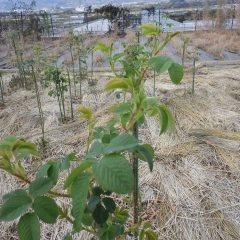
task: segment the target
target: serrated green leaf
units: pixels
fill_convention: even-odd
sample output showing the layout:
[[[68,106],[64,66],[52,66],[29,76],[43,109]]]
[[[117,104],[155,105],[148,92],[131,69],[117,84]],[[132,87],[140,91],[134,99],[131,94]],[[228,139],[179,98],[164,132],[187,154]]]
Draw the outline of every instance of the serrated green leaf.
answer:
[[[116,205],[113,199],[108,197],[106,197],[102,199],[103,204],[104,204],[106,210],[110,213],[114,213],[115,209],[116,209]]]
[[[40,178],[48,176],[47,175],[48,169],[49,169],[51,165],[48,163],[45,164],[41,166],[40,167],[37,172],[36,177],[36,178]]]
[[[157,56],[159,57],[154,57],[149,60],[149,65],[152,66],[153,69],[159,74],[163,73],[169,69],[173,63],[173,62],[169,57],[163,56]]]
[[[125,114],[130,112],[131,110],[131,106],[129,102],[125,102],[127,103],[118,104],[118,105],[113,107],[112,109],[111,107],[111,111],[118,114]]]
[[[17,218],[27,211],[27,209],[31,206],[32,202],[32,199],[30,198],[25,190],[17,190],[13,192],[12,192],[7,195],[5,195],[5,200],[0,210],[0,221],[11,221]]]
[[[94,141],[91,145],[89,150],[86,156],[86,158],[93,158],[100,155],[104,153],[104,145],[100,142],[96,140],[97,141]]]
[[[160,127],[160,134],[164,133],[168,131],[170,131],[174,129],[174,118],[171,113],[169,109],[163,104],[162,103],[159,107],[159,111]]]
[[[91,212],[87,211],[85,211],[83,215],[82,221],[83,225],[87,226],[91,226],[93,223],[93,218]]]
[[[127,90],[128,88],[128,86],[125,80],[120,78],[115,78],[109,81],[108,82],[105,86],[105,90],[110,91],[108,90],[119,89],[123,89]]]
[[[67,155],[62,158],[60,164],[60,168],[61,170],[65,170],[69,169],[70,165],[70,162],[75,160],[76,158],[76,157],[75,153],[71,153]]]
[[[72,170],[72,171],[68,177],[67,178],[64,184],[64,189],[68,188],[82,172],[91,167],[92,165],[96,160],[94,159],[88,159],[83,161],[82,161],[78,167]]]
[[[84,172],[80,174],[74,181],[71,188],[72,200],[72,214],[74,218],[74,228],[76,231],[80,231],[82,222],[82,218],[84,213],[85,207],[86,209],[88,191],[91,175],[90,173]]]
[[[59,173],[59,163],[55,163],[57,162],[53,163],[50,165],[50,167],[47,172],[48,176],[52,181],[55,186],[56,184],[58,179]]]
[[[97,186],[92,189],[92,193],[97,196],[102,196],[100,195],[104,194],[104,192],[102,188],[98,186]]]
[[[5,202],[10,199],[16,196],[17,197],[21,196],[25,196],[28,195],[26,191],[23,189],[17,189],[17,190],[4,194],[2,198],[3,202]]]
[[[57,219],[59,214],[59,210],[57,205],[55,201],[51,198],[45,196],[42,196],[38,197],[34,200],[33,207],[34,210],[37,215],[43,222],[51,224],[55,223]]]
[[[93,217],[96,222],[96,223],[101,224],[105,223],[107,221],[109,214],[107,210],[101,205],[98,205],[95,209],[92,215]]]
[[[29,186],[29,194],[34,198],[38,196],[46,194],[53,186],[54,185],[51,179],[50,178],[42,177],[34,180]]]
[[[179,84],[183,78],[184,74],[184,73],[182,65],[175,63],[174,62],[168,70],[169,74],[169,75],[171,79],[174,84]]]
[[[21,217],[17,226],[17,229],[20,240],[40,240],[40,226],[39,221],[36,214],[34,213],[28,213]]]
[[[101,202],[101,198],[99,197],[100,196],[92,195],[89,200],[88,204],[88,208],[92,213],[94,211],[97,205]]]
[[[109,231],[110,239],[114,239],[119,236],[123,234],[124,234],[124,226],[122,225],[116,224],[111,225],[109,227]]]
[[[133,148],[137,146],[138,144],[138,140],[133,136],[129,134],[125,133],[120,135],[119,135],[111,140],[111,141],[106,147],[104,151],[106,152],[104,153],[110,153],[119,152]]]
[[[107,190],[118,193],[124,194],[131,193],[133,189],[133,176],[132,169],[130,164],[125,158],[120,155],[114,154],[115,155],[111,155],[105,156],[99,161],[93,165],[93,169],[94,175],[96,178],[97,183],[106,190]]]
[[[148,164],[151,172],[153,169],[153,163],[154,151],[151,145],[147,144],[145,144],[137,146],[136,150],[139,158],[142,160],[146,161]]]

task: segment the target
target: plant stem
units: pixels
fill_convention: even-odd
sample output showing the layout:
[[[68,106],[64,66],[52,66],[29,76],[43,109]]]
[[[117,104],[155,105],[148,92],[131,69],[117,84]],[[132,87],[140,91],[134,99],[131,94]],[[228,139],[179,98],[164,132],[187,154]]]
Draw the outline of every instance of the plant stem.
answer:
[[[55,86],[58,102],[59,108],[62,121],[63,121],[63,115],[61,103],[60,97],[61,95],[60,85],[59,82],[60,82],[59,71],[56,65],[57,74],[56,79],[54,79]]]
[[[154,68],[154,96],[156,96],[156,72]]]
[[[80,53],[78,57],[79,59],[79,74],[80,88],[80,100],[82,97],[82,80],[81,65],[81,60]]]
[[[4,87],[2,74],[0,71],[0,84],[1,98],[2,103],[4,104]]]
[[[132,161],[133,167],[134,182],[133,191],[133,218],[134,224],[136,228],[134,235],[134,239],[137,240],[138,238],[138,223],[139,207],[139,203],[138,198],[139,194],[138,183],[139,174],[138,173],[138,168],[139,162],[138,164],[138,159],[137,155],[133,153],[133,163]],[[138,125],[139,124],[135,123],[132,130],[133,136],[137,138],[138,140]]]
[[[195,87],[195,81],[196,67],[196,59],[194,56],[193,63],[193,73],[192,88],[192,95],[194,95]]]
[[[34,79],[35,91],[36,94],[38,107],[40,120],[41,125],[42,137],[42,141],[44,147],[45,144],[45,136],[44,121],[44,117],[42,109],[41,101],[38,87],[36,75],[34,69],[34,68],[35,67],[31,66],[33,81]]]
[[[49,191],[48,193],[57,197],[71,198],[70,197],[70,195],[68,194],[63,193],[55,191]],[[28,179],[21,176],[17,174],[13,174],[13,175],[22,181],[28,184],[29,184],[33,183]]]
[[[72,48],[72,46],[70,46],[70,50],[72,63],[72,71],[74,83],[74,92],[76,98],[76,80],[74,66],[74,58]]]
[[[73,119],[74,118],[73,111],[73,106],[72,95],[71,86],[71,82],[69,70],[67,67],[68,84],[69,86],[69,94],[70,100],[71,114],[71,118]]]

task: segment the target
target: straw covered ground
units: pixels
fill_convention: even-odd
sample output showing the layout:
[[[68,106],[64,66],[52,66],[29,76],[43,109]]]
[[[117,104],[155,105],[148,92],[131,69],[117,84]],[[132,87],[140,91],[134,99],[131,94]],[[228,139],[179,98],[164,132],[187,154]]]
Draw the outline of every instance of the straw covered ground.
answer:
[[[163,75],[157,79],[157,94],[160,101],[164,102],[170,107],[176,118],[176,132],[159,136],[158,120],[149,118],[140,130],[140,137],[143,142],[149,142],[154,146],[156,154],[155,159],[154,171],[150,173],[147,164],[141,163],[140,167],[140,183],[143,212],[142,217],[150,220],[158,233],[159,239],[170,240],[229,240],[240,239],[240,99],[240,72],[239,63],[226,64],[199,65],[196,78],[195,95],[191,96],[191,71],[187,70],[182,84],[175,86],[171,84],[167,76]],[[85,144],[87,135],[85,122],[77,119],[73,122],[69,122],[63,125],[59,120],[57,101],[47,95],[47,91],[42,93],[43,109],[46,120],[46,133],[49,144],[43,161],[60,157],[67,153],[74,151],[81,157],[85,150]],[[36,143],[41,135],[39,124],[37,105],[33,91],[19,90],[11,92],[9,88],[5,106],[0,109],[0,138],[10,135],[15,135],[27,138]],[[83,104],[92,106],[98,116],[100,126],[110,117],[105,113],[111,104],[118,101],[113,93],[106,93],[102,91],[104,83],[111,77],[107,72],[93,73],[98,81],[97,86],[90,89],[86,82],[84,90]],[[61,239],[71,226],[66,222],[60,221],[52,226],[42,225],[42,240],[50,240]],[[22,184],[0,171],[0,196]],[[1,240],[17,239],[16,224],[0,222]],[[39,166],[41,159],[28,159],[25,163],[31,176]],[[150,73],[147,88],[149,94],[153,94],[152,77]],[[87,240],[91,237],[84,233],[75,239]],[[70,204],[64,199],[58,199],[59,203]],[[75,98],[74,107],[78,106],[79,100]]]

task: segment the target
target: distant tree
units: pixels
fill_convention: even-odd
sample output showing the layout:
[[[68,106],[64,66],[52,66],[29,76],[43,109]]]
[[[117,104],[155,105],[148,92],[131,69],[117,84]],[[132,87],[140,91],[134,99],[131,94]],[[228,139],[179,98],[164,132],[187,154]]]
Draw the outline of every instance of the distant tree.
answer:
[[[95,13],[101,14],[104,18],[108,19],[110,23],[109,30],[115,30],[114,23],[116,23],[118,18],[123,11],[123,8],[109,4],[95,10],[97,12]]]
[[[223,28],[225,24],[226,19],[226,15],[224,7],[225,5],[225,0],[217,0],[217,6],[216,21],[216,27],[219,28]]]

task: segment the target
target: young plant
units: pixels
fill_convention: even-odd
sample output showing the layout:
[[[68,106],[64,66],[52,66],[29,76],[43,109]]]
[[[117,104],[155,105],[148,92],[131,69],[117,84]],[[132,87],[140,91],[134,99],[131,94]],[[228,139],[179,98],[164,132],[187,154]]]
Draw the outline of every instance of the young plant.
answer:
[[[34,82],[35,92],[37,100],[38,109],[39,113],[40,122],[42,134],[42,137],[41,142],[43,147],[45,147],[46,143],[45,138],[45,132],[44,115],[43,113],[41,99],[38,84],[37,77],[34,66],[34,61],[30,62],[30,71],[29,69],[32,78]]]
[[[48,94],[51,96],[57,97],[60,113],[62,122],[64,122],[66,118],[65,103],[65,92],[68,91],[67,86],[67,82],[63,75],[62,75],[60,70],[56,67],[49,67],[45,68],[45,85],[51,87],[51,83],[53,83],[54,87],[53,89],[52,87]]]
[[[184,37],[182,45],[182,66],[184,66],[185,60],[185,56],[186,50],[188,46],[189,40],[191,39]]]
[[[4,90],[3,75],[1,71],[0,73],[0,86],[1,100],[2,104],[4,104]]]
[[[68,43],[71,57],[72,71],[73,78],[74,88],[74,93],[76,98],[77,93],[76,92],[76,79],[74,65],[75,60],[74,55],[74,49],[75,41],[75,37],[73,32],[69,32],[68,37]]]
[[[149,46],[142,46],[136,42],[136,55],[130,55],[128,49],[133,47],[126,46],[121,54],[113,54],[113,43],[109,46],[102,43],[98,44],[95,48],[106,53],[115,77],[105,85],[105,91],[112,91],[118,89],[128,94],[125,102],[112,106],[110,111],[114,117],[103,126],[96,126],[97,118],[91,109],[83,106],[78,109],[81,118],[88,123],[88,135],[86,153],[80,160],[73,154],[68,155],[62,159],[48,162],[39,168],[34,180],[31,180],[20,160],[32,154],[36,154],[34,145],[15,138],[6,139],[0,143],[0,167],[9,173],[15,176],[27,184],[23,189],[18,189],[3,196],[3,202],[0,212],[0,221],[11,221],[21,216],[17,228],[20,240],[40,240],[40,221],[51,224],[63,219],[72,224],[73,228],[64,238],[71,240],[74,234],[84,230],[92,234],[93,239],[107,240],[118,239],[127,239],[130,234],[134,234],[134,239],[157,239],[157,234],[151,231],[151,223],[139,221],[138,165],[140,160],[147,162],[151,172],[153,168],[154,150],[150,144],[140,142],[138,135],[139,127],[144,121],[147,116],[160,118],[160,133],[164,133],[173,127],[173,118],[169,109],[156,98],[147,96],[144,86],[147,79],[146,75],[148,70],[155,69],[158,74],[168,71],[173,84],[178,84],[183,76],[183,70],[181,66],[173,62],[170,58],[158,55],[175,34],[169,33],[163,42],[157,41],[149,53]],[[142,33],[148,38],[161,35],[161,30],[154,25],[141,25]],[[64,181],[64,191],[55,191],[60,174],[71,167],[73,160],[75,167]],[[123,208],[120,200],[129,204],[129,194],[133,194],[133,219],[129,218],[128,208]],[[71,210],[55,202],[54,197],[66,197],[71,199]],[[123,68],[122,72],[115,72],[115,66],[117,62],[121,64]]]
[[[174,84],[178,84],[183,79],[183,70],[182,66],[174,62],[168,57],[159,55],[164,48],[177,33],[168,33],[163,42],[160,42],[158,38],[162,32],[158,26],[150,24],[145,24],[140,27],[142,34],[149,39],[149,40],[145,46],[138,43],[127,46],[122,54],[112,55],[112,45],[108,47],[104,43],[98,44],[97,49],[101,50],[107,54],[110,61],[110,65],[114,72],[116,77],[109,82],[106,86],[106,90],[111,90],[120,89],[130,95],[130,100],[115,108],[113,111],[118,115],[119,123],[124,131],[131,133],[134,138],[138,139],[138,125],[144,123],[145,115],[154,116],[158,116],[160,120],[160,133],[163,133],[172,128],[173,118],[167,107],[163,104],[159,104],[157,98],[153,97],[148,97],[144,87],[146,80],[146,75],[149,70],[153,69],[159,74],[168,71],[170,78]],[[153,150],[150,145],[143,145],[135,151],[133,151],[132,157],[133,179],[133,216],[136,229],[134,235],[136,240],[138,237],[139,204],[138,179],[138,161],[144,157],[153,155]],[[114,71],[116,62],[119,62],[123,68],[123,72],[120,74]],[[153,166],[151,157],[145,159],[149,164],[151,171]]]
[[[69,92],[70,104],[71,114],[71,118],[73,121],[74,117],[73,106],[72,91],[71,81],[69,69],[68,68],[66,69],[67,73],[68,84]]]
[[[193,73],[192,78],[192,95],[194,95],[195,91],[195,82],[196,68],[196,62],[198,59],[198,54],[199,56],[198,51],[197,49],[196,49],[193,54],[193,64],[192,75]]]
[[[21,87],[27,87],[25,86],[26,82],[26,70],[25,70],[23,57],[22,46],[20,46],[20,42],[17,40],[17,36],[18,32],[14,31],[13,31],[8,34],[8,39],[9,37],[11,47],[13,48],[16,59],[17,67],[18,69],[21,82]]]

